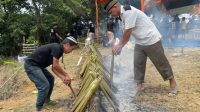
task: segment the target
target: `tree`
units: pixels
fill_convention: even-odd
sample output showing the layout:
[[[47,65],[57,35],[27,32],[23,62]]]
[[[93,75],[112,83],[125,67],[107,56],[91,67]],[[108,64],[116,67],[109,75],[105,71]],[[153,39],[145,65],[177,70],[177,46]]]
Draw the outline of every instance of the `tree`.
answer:
[[[58,27],[59,25],[61,29],[65,29],[68,26],[72,25],[74,21],[74,17],[75,18],[78,16],[83,16],[87,14],[90,10],[84,6],[82,5],[81,0],[41,0],[32,0],[33,5],[32,9],[32,13],[34,16],[37,23],[36,24],[37,34],[37,38],[41,44],[42,44],[46,43],[49,39],[49,35],[43,35],[50,31],[50,28],[53,27],[54,24],[58,24]],[[44,19],[47,18],[49,19]]]
[[[10,55],[16,55],[18,52],[20,47],[19,43],[23,42],[22,41],[21,39],[23,35],[28,35],[29,30],[28,32],[26,25],[28,26],[30,22],[29,20],[30,20],[29,15],[24,15],[19,13],[20,9],[29,7],[27,2],[26,4],[26,0],[3,0],[5,1],[1,1],[0,8],[1,8],[0,17],[0,38],[0,45],[1,49],[0,54],[9,56]],[[24,21],[21,21],[22,20]]]
[[[39,44],[43,44],[48,43],[49,39],[50,29],[56,24],[61,27],[60,28],[63,33],[65,29],[71,27],[73,23],[79,22],[83,20],[87,20],[88,16],[88,14],[92,12],[92,9],[90,9],[92,2],[92,0],[1,0],[0,3],[0,55],[4,55],[8,56],[13,55],[17,55],[19,52],[21,48],[22,44],[22,37],[24,37],[29,40],[33,39],[39,42]],[[91,15],[90,17],[94,16],[95,15]]]

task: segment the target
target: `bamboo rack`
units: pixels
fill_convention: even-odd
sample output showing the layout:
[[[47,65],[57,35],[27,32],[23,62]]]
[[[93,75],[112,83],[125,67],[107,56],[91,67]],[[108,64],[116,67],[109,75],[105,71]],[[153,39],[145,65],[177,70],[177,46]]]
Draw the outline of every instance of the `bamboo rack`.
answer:
[[[88,50],[89,48],[89,51],[85,57],[83,62],[80,62],[82,66],[79,74],[82,80],[81,85],[80,83],[80,88],[76,97],[73,103],[71,111],[74,112],[100,112],[101,102],[101,96],[105,97],[109,103],[111,107],[112,107],[114,112],[119,112],[118,105],[116,98],[113,91],[111,87],[111,85],[114,86],[112,83],[111,78],[112,77],[110,71],[105,68],[103,61],[102,56],[95,46],[93,45],[89,45]]]

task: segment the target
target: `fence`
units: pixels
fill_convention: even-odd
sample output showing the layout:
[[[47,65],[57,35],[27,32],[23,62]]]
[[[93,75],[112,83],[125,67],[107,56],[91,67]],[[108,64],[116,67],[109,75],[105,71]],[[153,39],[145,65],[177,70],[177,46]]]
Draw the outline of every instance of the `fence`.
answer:
[[[23,46],[21,47],[23,47],[22,51],[24,55],[27,55],[33,52],[37,47],[37,45],[35,44],[23,44]]]

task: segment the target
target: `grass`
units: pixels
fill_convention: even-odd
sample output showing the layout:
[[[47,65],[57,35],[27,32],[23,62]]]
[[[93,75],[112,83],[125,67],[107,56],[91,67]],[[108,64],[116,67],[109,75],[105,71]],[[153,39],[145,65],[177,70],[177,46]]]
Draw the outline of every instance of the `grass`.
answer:
[[[6,64],[1,66],[0,69],[0,87],[3,85],[3,87],[1,88],[0,89],[0,100],[5,100],[10,98],[16,94],[14,93],[17,93],[18,92],[21,85],[27,81],[23,80],[20,75],[24,73],[23,70],[24,69],[21,69],[11,78],[10,77],[23,65],[19,63],[13,60],[12,59],[13,64]],[[11,79],[8,82],[6,82],[9,78]]]

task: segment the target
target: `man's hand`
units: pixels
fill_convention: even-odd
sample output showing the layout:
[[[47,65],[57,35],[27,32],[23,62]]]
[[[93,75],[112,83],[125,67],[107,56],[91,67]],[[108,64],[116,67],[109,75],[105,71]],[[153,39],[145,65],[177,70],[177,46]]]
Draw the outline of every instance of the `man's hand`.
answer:
[[[120,55],[123,45],[121,43],[117,43],[119,44],[114,45],[112,49],[112,50],[115,56],[116,55]]]
[[[129,28],[131,29],[126,29],[123,34],[121,38],[119,43],[115,45],[114,46],[112,50],[114,54],[115,55],[119,55],[120,54],[123,47],[129,40],[130,36],[132,32],[133,28]]]
[[[70,84],[71,86],[71,79],[68,75],[63,78],[63,83],[69,86]]]

